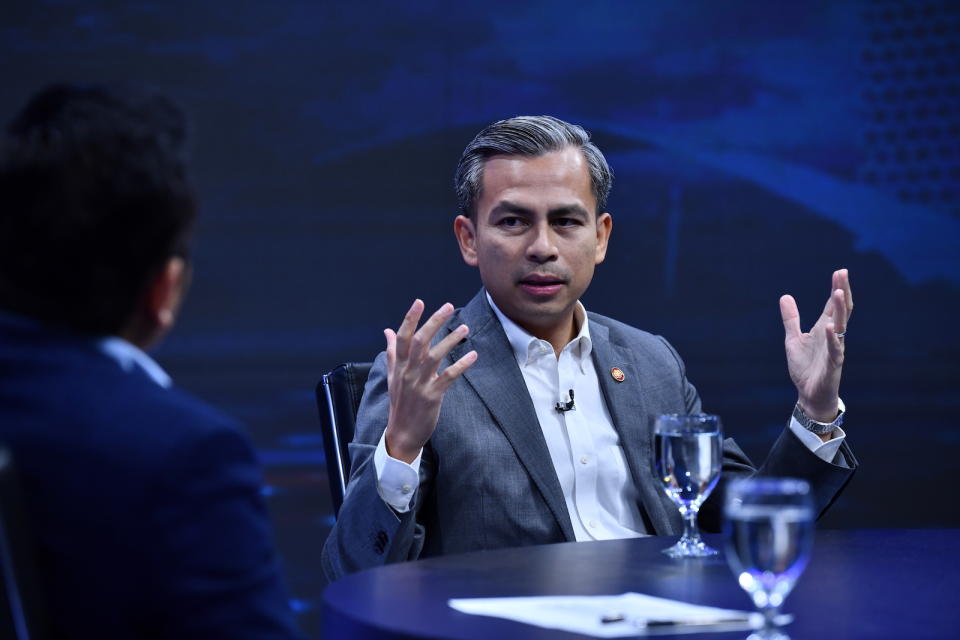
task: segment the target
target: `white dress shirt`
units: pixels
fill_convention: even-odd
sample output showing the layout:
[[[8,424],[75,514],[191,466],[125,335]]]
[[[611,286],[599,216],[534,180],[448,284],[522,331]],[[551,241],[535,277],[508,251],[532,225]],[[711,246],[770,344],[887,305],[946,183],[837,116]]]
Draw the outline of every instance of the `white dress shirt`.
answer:
[[[592,348],[588,318],[579,301],[574,316],[580,332],[562,350],[558,358],[551,343],[531,335],[501,313],[488,295],[488,300],[501,323],[512,347],[532,401],[560,483],[577,541],[637,537],[645,533],[639,508],[637,491],[630,474],[619,438],[604,400],[591,354]],[[568,402],[570,389],[574,392],[574,409],[562,412],[556,409],[557,402]]]
[[[574,317],[579,327],[578,335],[565,346],[558,357],[550,343],[532,336],[504,315],[487,293],[488,302],[502,325],[513,350],[533,403],[562,489],[577,541],[637,537],[646,534],[638,504],[637,491],[627,466],[624,452],[604,401],[591,355],[592,349],[587,313],[578,301]],[[388,455],[383,434],[374,455],[380,497],[399,512],[406,512],[419,483],[420,454],[410,465]],[[791,417],[790,428],[811,451],[827,462],[833,459],[845,436],[840,428],[826,444]],[[571,388],[574,392],[574,409],[563,412],[556,411],[557,402],[568,402]]]

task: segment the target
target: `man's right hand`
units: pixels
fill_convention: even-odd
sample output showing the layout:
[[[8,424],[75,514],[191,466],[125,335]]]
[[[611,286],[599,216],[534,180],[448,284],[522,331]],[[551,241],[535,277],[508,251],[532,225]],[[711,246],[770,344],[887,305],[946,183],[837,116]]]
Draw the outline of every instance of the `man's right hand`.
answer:
[[[469,330],[466,325],[461,325],[431,348],[431,342],[436,334],[453,313],[453,306],[447,302],[427,320],[418,331],[417,326],[424,310],[424,303],[417,298],[410,308],[397,332],[389,328],[384,331],[387,343],[387,369],[390,406],[385,436],[387,451],[391,457],[410,463],[416,458],[435,430],[444,393],[455,380],[477,360],[477,351],[471,351],[438,374],[439,365],[453,347],[466,337]]]

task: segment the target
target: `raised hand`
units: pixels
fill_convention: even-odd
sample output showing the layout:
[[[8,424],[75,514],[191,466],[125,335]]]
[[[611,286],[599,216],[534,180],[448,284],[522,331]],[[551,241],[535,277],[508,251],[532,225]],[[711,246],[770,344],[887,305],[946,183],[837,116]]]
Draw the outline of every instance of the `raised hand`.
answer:
[[[387,370],[390,405],[386,436],[387,451],[392,457],[409,463],[415,459],[435,430],[444,393],[455,380],[477,360],[477,351],[471,351],[438,374],[438,369],[442,360],[468,333],[468,326],[461,325],[431,348],[431,342],[436,334],[453,313],[453,306],[447,302],[427,320],[418,331],[417,326],[424,310],[424,303],[418,298],[408,311],[398,331],[384,330],[387,343]]]
[[[819,318],[808,333],[801,332],[798,308],[794,298],[788,294],[780,298],[780,308],[785,330],[785,347],[789,374],[797,389],[800,406],[810,418],[823,422],[831,422],[836,418],[839,408],[839,387],[844,359],[844,343],[843,338],[853,307],[853,302],[847,269],[841,269],[833,273],[831,294]]]

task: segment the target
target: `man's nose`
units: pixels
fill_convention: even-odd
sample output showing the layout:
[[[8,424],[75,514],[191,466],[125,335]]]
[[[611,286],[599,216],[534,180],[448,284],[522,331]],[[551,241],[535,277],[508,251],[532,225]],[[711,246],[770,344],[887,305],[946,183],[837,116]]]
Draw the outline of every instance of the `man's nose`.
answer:
[[[527,259],[538,264],[556,260],[558,256],[555,234],[549,224],[541,224],[534,227],[532,231],[533,235],[527,249]]]

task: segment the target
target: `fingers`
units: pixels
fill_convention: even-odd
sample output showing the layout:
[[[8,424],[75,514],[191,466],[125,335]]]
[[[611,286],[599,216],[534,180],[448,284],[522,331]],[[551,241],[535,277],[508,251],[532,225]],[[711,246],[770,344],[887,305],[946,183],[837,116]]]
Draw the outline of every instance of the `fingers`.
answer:
[[[832,361],[836,363],[842,363],[844,354],[844,341],[836,334],[842,334],[846,332],[847,324],[853,306],[847,269],[841,269],[834,272],[832,278],[833,289],[828,304],[831,308],[830,316],[832,317],[833,322],[826,324],[824,329],[829,355]]]
[[[437,332],[449,318],[452,314],[454,309],[450,303],[445,303],[432,315],[416,333],[413,339],[412,347],[416,348],[418,354],[427,354],[433,339]]]
[[[398,331],[384,330],[387,348],[388,384],[390,407],[386,430],[387,446],[392,455],[406,461],[412,461],[432,435],[436,427],[443,396],[452,382],[477,360],[476,351],[469,352],[438,375],[439,362],[469,333],[465,325],[459,326],[430,347],[437,334],[454,312],[453,306],[447,303],[430,316],[418,330],[417,326],[424,312],[424,303],[418,298],[409,309]]]
[[[444,338],[430,349],[429,358],[438,364],[454,347],[466,337],[469,331],[467,325],[462,324],[451,332]]]
[[[846,310],[845,293],[843,289],[838,288],[834,290],[831,296],[831,303],[833,308],[833,312],[832,316],[834,321],[832,328],[835,333],[844,333],[846,329],[848,315]]]
[[[396,334],[396,353],[398,358],[405,360],[409,358],[420,360],[426,352],[435,334],[453,312],[453,307],[450,303],[446,303],[442,306],[417,331],[417,326],[422,316],[425,306],[422,300],[416,299],[406,314],[402,323]]]
[[[397,334],[390,328],[384,330],[384,334],[386,341],[386,347],[388,371],[392,370],[396,360],[396,350]]]
[[[390,328],[384,330],[384,335],[386,340],[387,372],[388,389],[391,384],[396,361],[396,333]]]
[[[436,383],[442,393],[465,371],[477,361],[477,351],[470,351],[454,363],[442,371],[438,376]]]
[[[785,331],[786,338],[796,337],[801,334],[799,312],[796,302],[792,296],[785,295],[780,298],[780,309]]]
[[[832,361],[836,363],[842,363],[842,359],[844,354],[844,348],[843,341],[835,334],[839,332],[834,325],[827,324],[824,331],[829,354]]]
[[[405,372],[419,371],[421,376],[435,376],[440,362],[456,344],[466,337],[469,329],[463,324],[431,348],[431,344],[437,333],[453,314],[454,306],[447,302],[429,317],[418,330],[417,326],[426,305],[418,298],[411,306],[397,332],[387,329],[384,333],[387,343],[388,376],[398,369]]]
[[[396,353],[401,358],[406,358],[409,352],[411,341],[424,309],[424,304],[421,299],[416,299],[411,306],[404,318],[399,329],[396,333]]]
[[[852,291],[849,279],[849,273],[847,269],[841,269],[833,272],[832,285],[832,289],[835,291],[839,289],[843,291],[844,298],[842,308],[844,310],[845,322],[852,315],[853,303]]]
[[[849,274],[847,269],[841,269],[833,272],[832,277],[832,285],[831,294],[826,302],[822,313],[822,317],[838,320],[844,328],[847,321],[852,313],[853,305],[852,294],[849,282]],[[838,290],[842,292],[842,299],[839,305],[836,303],[835,296]]]

